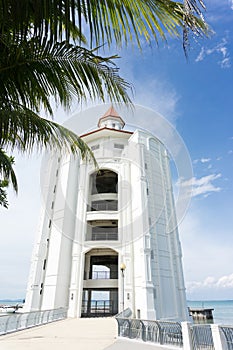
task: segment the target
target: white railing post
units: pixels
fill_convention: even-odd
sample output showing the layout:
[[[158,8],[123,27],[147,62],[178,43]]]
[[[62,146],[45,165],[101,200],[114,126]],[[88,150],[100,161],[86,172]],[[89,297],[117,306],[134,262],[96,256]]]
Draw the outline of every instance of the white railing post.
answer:
[[[190,327],[191,323],[189,322],[181,322],[182,329],[183,343],[183,350],[193,350],[192,343],[191,335],[191,331]]]
[[[215,324],[212,324],[211,327],[212,334],[214,346],[215,349],[220,350],[227,350],[227,345],[224,340],[221,334],[220,330],[219,325]]]

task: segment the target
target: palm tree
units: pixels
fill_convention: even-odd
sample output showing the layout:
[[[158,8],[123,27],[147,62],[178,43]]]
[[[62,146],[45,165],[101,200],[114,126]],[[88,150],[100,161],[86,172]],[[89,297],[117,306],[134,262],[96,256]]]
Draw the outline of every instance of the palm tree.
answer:
[[[29,35],[40,36],[45,36],[49,35],[50,40],[56,42],[64,37],[68,42],[72,37],[74,27],[78,29],[80,39],[82,34],[90,36],[90,47],[95,47],[106,43],[110,46],[115,42],[119,47],[124,43],[132,42],[136,40],[138,46],[141,47],[141,38],[151,41],[153,37],[157,41],[159,37],[166,38],[166,32],[172,35],[179,36],[183,30],[190,30],[199,35],[206,34],[207,30],[207,26],[202,17],[202,10],[205,6],[203,0],[186,0],[182,3],[177,1],[167,0],[106,0],[104,1],[92,0],[25,0],[18,4],[13,0],[3,0],[0,16],[0,22],[4,33],[9,26],[14,28],[13,33],[19,34],[25,38]]]
[[[1,0],[0,7],[0,147],[3,157],[0,157],[0,178],[3,182],[1,188],[5,188],[6,184],[11,183],[16,191],[16,177],[9,176],[12,172],[12,162],[1,163],[4,156],[9,158],[4,151],[11,152],[16,148],[23,152],[31,152],[34,146],[60,149],[64,148],[74,153],[81,152],[82,157],[93,157],[92,152],[78,136],[65,128],[50,120],[43,118],[39,115],[42,106],[52,116],[51,96],[59,104],[68,109],[74,96],[79,102],[88,98],[97,99],[104,101],[108,98],[113,101],[127,103],[131,102],[127,92],[131,85],[120,77],[115,61],[119,56],[104,57],[98,54],[98,49],[106,43],[110,46],[114,44],[119,47],[130,42],[135,42],[140,49],[143,38],[150,42],[154,39],[157,43],[160,37],[166,40],[166,33],[176,36],[184,35],[184,46],[186,51],[189,29],[198,35],[206,35],[208,30],[207,26],[201,17],[200,7],[204,5],[201,0],[185,0],[184,4],[169,0],[104,0],[24,0],[20,2],[13,0]],[[90,38],[88,49],[86,37]]]
[[[118,74],[118,70],[113,61],[117,56],[103,58],[97,55],[95,50],[90,50],[64,42],[53,43],[45,38],[35,37],[25,40],[4,35],[0,39],[0,48],[1,52],[0,61],[0,148],[11,152],[16,148],[23,152],[31,152],[33,147],[42,148],[42,147],[64,149],[73,153],[80,152],[82,157],[91,157],[96,164],[95,160],[91,151],[88,147],[76,134],[52,121],[39,116],[41,105],[49,114],[53,113],[49,97],[53,96],[58,104],[61,104],[68,109],[74,96],[79,102],[85,100],[88,96],[92,99],[98,98],[104,100],[107,95],[114,100],[130,102],[126,90],[130,86]],[[0,203],[7,208],[6,187],[11,183],[16,190],[11,177],[6,178],[3,169],[0,165]]]

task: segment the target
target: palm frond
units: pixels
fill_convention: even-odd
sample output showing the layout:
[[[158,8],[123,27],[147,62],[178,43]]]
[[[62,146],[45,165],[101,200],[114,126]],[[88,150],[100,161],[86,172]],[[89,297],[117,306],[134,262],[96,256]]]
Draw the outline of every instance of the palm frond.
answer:
[[[205,24],[207,29],[207,33],[211,33],[210,29],[205,22],[203,15],[203,8],[205,11],[205,5],[203,1],[201,0],[184,0],[184,3],[182,11],[183,13],[183,45],[184,51],[187,57],[187,50],[189,46],[189,35],[190,31],[199,36],[202,36],[203,32],[203,24]],[[192,14],[196,14],[198,15],[194,17],[194,21],[193,18]]]
[[[88,50],[82,47],[72,45],[65,42],[54,44],[46,39],[33,38],[32,40],[18,42],[14,40],[9,40],[4,42],[0,42],[2,55],[0,57],[0,88],[1,104],[4,106],[11,105],[12,100],[38,112],[42,105],[48,112],[52,114],[52,109],[50,103],[50,96],[54,97],[56,102],[68,108],[73,98],[80,102],[89,98],[93,100],[98,98],[105,102],[107,96],[112,100],[119,102],[129,103],[131,102],[127,92],[131,85],[118,75],[119,73],[114,61],[119,56],[103,57],[96,55],[95,50]]]
[[[9,204],[8,201],[7,197],[7,193],[6,189],[8,186],[8,182],[6,181],[1,181],[0,179],[0,205],[6,208],[7,209]]]
[[[31,153],[33,149],[42,150],[43,148],[52,150],[56,149],[60,151],[66,151],[71,152],[74,154],[80,153],[82,160],[86,158],[92,160],[97,167],[97,163],[92,152],[85,142],[74,133],[66,128],[52,121],[40,117],[35,113],[30,110],[20,106],[15,106],[15,108],[0,110],[0,147],[10,151],[14,150],[15,148],[22,152]],[[1,157],[0,160],[0,167],[3,166],[1,162]]]
[[[196,33],[196,25],[198,25],[198,29],[202,34],[206,35],[208,31],[208,27],[201,17],[203,4],[203,0],[184,0],[184,4],[180,2],[169,0],[87,0],[24,0],[19,3],[14,0],[2,0],[0,10],[1,33],[5,33],[5,28],[10,24],[12,32],[25,38],[29,35],[40,36],[49,34],[50,39],[54,42],[62,38],[65,29],[66,41],[70,40],[72,27],[77,26],[82,34],[86,33],[91,40],[92,47],[99,46],[106,42],[110,45],[114,42],[119,46],[135,39],[140,48],[143,37],[148,41],[153,39],[158,40],[158,36],[165,40],[167,33],[178,36],[182,34],[183,25]]]
[[[16,193],[18,190],[18,186],[17,182],[16,175],[13,169],[14,159],[13,157],[7,155],[5,151],[1,148],[0,149],[0,174],[1,180],[0,178],[1,186],[2,187],[7,187],[8,185],[8,183],[12,185]]]

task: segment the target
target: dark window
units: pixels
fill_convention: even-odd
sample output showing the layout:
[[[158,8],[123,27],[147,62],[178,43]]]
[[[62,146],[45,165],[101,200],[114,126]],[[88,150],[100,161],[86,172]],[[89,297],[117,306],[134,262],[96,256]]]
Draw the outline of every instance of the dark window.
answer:
[[[124,149],[124,145],[122,144],[114,144],[114,148],[120,149]]]
[[[105,170],[100,170],[92,175],[92,189],[91,194],[106,193],[117,193],[117,191],[118,175],[114,172],[110,170],[104,169]]]
[[[99,144],[91,146],[91,150],[94,150],[92,151],[99,149],[100,145],[99,147]]]

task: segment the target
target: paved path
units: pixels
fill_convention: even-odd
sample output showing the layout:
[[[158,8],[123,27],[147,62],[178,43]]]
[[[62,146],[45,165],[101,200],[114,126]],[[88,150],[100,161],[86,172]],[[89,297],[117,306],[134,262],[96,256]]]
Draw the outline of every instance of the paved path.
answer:
[[[96,319],[68,319],[29,329],[10,334],[4,336],[0,336],[0,350],[105,350],[103,349],[110,350],[164,350],[168,348],[125,339],[117,339],[117,321],[113,318],[100,318]]]

